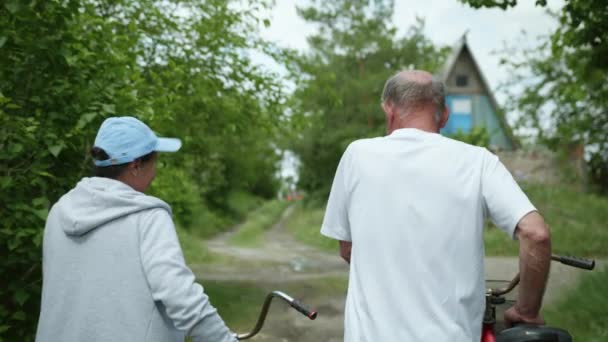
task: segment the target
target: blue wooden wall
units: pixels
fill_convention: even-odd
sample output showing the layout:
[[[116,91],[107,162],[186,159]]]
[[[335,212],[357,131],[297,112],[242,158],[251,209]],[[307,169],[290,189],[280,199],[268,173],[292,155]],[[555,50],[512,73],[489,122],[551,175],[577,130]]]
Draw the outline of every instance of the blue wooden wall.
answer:
[[[487,96],[483,95],[448,95],[446,98],[446,103],[450,111],[450,117],[446,125],[440,132],[448,137],[460,130],[465,133],[470,132],[473,127],[483,127],[487,130],[490,137],[490,146],[509,150],[513,148],[500,124],[497,114],[494,111]]]

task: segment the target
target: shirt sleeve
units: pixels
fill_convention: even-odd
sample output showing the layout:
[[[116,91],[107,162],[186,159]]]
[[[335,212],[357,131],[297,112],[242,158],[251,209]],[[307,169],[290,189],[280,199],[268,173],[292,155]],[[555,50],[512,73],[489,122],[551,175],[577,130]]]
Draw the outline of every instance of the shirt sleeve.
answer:
[[[210,304],[208,296],[204,293],[201,285],[195,283],[195,277],[191,270],[186,265],[173,223],[170,215],[165,209],[154,209],[147,213],[141,221],[140,238],[140,253],[142,266],[154,300],[162,303],[166,311],[166,315],[170,318],[177,329],[183,331],[196,342],[211,341],[231,342],[236,341],[234,334],[230,332],[214,307]]]
[[[494,224],[514,239],[516,239],[515,232],[516,226],[523,217],[536,209],[505,167],[499,160],[497,156],[485,150],[484,164],[482,175],[482,179],[481,190],[486,210]]]
[[[322,225],[321,230],[321,234],[337,240],[351,241],[350,226],[348,216],[348,205],[350,193],[348,186],[348,179],[352,162],[352,152],[350,146],[343,155],[339,163],[332,185]]]

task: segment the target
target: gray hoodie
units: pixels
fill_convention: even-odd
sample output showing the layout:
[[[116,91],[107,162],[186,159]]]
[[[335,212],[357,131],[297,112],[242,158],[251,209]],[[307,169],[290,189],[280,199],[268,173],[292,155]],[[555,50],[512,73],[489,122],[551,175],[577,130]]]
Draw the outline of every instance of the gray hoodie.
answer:
[[[192,336],[194,341],[228,342],[236,340],[205,295],[201,286],[195,283],[195,277],[185,263],[172,220],[170,207],[163,201],[136,191],[120,181],[95,177],[82,179],[76,187],[62,197],[51,209],[45,228],[43,246],[43,285],[41,309],[36,340],[42,342],[60,342],[129,341],[164,342],[183,341],[185,335]]]

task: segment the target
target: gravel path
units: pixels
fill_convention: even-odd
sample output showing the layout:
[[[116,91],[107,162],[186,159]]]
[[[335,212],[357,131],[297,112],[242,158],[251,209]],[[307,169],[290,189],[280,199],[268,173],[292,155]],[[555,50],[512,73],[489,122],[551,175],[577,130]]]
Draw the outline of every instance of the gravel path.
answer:
[[[300,281],[307,279],[315,279],[334,276],[348,276],[348,265],[338,257],[336,246],[336,254],[330,254],[296,241],[285,229],[285,223],[293,211],[294,207],[290,207],[285,210],[278,223],[264,233],[263,244],[258,247],[240,247],[232,245],[229,241],[235,231],[222,234],[207,242],[207,248],[213,253],[229,256],[231,260],[243,260],[243,263],[237,263],[214,265],[192,265],[193,270],[204,279],[229,280],[271,281],[278,283]]]

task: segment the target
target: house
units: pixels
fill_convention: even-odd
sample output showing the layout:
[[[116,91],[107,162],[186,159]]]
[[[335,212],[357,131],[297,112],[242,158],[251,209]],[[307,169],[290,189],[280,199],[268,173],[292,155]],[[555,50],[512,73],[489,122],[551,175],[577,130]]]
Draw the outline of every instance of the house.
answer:
[[[481,127],[486,130],[490,138],[489,147],[494,150],[514,150],[519,146],[505,118],[504,114],[499,107],[489,86],[467,42],[466,32],[454,48],[443,68],[437,76],[446,84],[446,103],[450,111],[450,117],[445,127],[441,130],[442,134],[449,136],[458,132],[468,133],[475,127]]]

